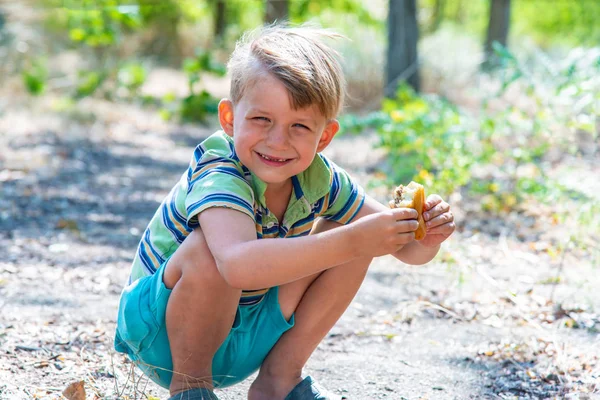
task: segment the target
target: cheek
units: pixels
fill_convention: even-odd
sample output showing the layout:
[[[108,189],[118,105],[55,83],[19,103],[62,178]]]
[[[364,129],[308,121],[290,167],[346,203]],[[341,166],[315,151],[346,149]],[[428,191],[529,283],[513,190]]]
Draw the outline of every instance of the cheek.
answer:
[[[245,121],[239,125],[235,131],[235,135],[239,136],[239,139],[247,143],[255,142],[259,140],[262,135],[261,129],[250,123]]]
[[[312,140],[310,141],[303,141],[302,143],[298,143],[296,147],[296,151],[301,155],[303,161],[310,165],[317,151],[317,144]]]
[[[250,152],[251,147],[248,142],[247,138],[240,135],[236,136],[238,137],[234,136],[234,142],[236,151],[240,157],[245,156],[246,156],[246,154]]]
[[[242,124],[238,130],[234,132],[234,144],[236,152],[239,158],[242,163],[247,164],[251,161],[252,157],[252,151],[256,144],[255,135],[251,134],[248,130],[244,130],[244,126]]]
[[[318,145],[318,141],[313,137],[303,137],[302,139],[298,141],[297,148],[302,149],[300,150],[304,153],[315,153],[317,149]]]

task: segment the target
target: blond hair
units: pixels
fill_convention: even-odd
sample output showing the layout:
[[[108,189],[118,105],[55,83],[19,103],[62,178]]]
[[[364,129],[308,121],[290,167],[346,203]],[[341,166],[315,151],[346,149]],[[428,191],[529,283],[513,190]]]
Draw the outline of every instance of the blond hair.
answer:
[[[316,105],[322,114],[328,119],[335,118],[342,108],[345,94],[345,82],[341,66],[337,59],[338,53],[323,42],[323,38],[338,38],[342,36],[327,30],[308,26],[290,27],[282,25],[271,25],[245,35],[238,41],[228,63],[228,69],[231,75],[231,85],[230,94],[231,100],[235,103],[241,100],[247,90],[260,78],[261,74],[268,73],[278,79],[288,90],[292,107],[298,109]]]

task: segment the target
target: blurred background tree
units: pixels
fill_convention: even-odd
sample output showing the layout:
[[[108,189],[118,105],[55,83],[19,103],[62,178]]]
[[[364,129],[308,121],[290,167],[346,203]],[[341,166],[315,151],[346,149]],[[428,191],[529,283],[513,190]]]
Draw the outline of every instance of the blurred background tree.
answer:
[[[183,19],[186,15],[184,9],[188,5],[186,1],[168,0],[162,0],[158,2],[154,0],[138,0],[138,12],[142,19],[143,25],[148,31],[152,32],[151,37],[143,50],[144,54],[152,55],[162,61],[176,66],[181,63],[182,52],[180,43],[179,30]]]
[[[277,21],[285,21],[289,19],[289,7],[288,0],[265,0],[265,23],[273,23]]]
[[[416,0],[390,0],[388,16],[388,45],[386,69],[386,96],[391,97],[395,97],[397,85],[405,80],[414,90],[419,91],[420,87],[417,48],[419,33],[417,18],[417,13]]]
[[[216,41],[222,41],[224,38],[227,20],[226,19],[226,4],[225,0],[212,0],[211,5],[214,10],[214,34]]]
[[[495,55],[493,45],[497,43],[505,47],[507,46],[507,42],[510,20],[510,10],[511,0],[491,0],[490,3],[489,19],[484,51],[485,55],[484,67],[490,68],[497,65],[497,58]]]

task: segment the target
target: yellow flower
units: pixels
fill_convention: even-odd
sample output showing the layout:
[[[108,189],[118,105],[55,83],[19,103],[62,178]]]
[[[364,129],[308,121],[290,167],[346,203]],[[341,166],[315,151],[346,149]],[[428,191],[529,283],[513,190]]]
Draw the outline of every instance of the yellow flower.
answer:
[[[428,187],[433,181],[433,176],[430,172],[425,169],[421,169],[417,176],[419,181],[424,182]]]
[[[405,121],[405,115],[402,111],[398,110],[393,110],[392,112],[391,110],[390,116],[394,122],[402,122],[404,119]]]

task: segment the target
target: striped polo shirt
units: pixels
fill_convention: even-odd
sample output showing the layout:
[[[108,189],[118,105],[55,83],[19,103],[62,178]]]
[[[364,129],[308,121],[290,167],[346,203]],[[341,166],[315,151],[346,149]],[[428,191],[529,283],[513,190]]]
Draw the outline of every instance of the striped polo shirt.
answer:
[[[255,222],[257,238],[289,238],[309,235],[316,218],[320,217],[346,224],[357,214],[364,201],[364,191],[345,171],[321,154],[317,154],[308,169],[292,178],[293,192],[281,223],[266,207],[265,195],[266,184],[241,163],[236,154],[232,139],[222,131],[217,131],[196,147],[188,168],[160,205],[143,234],[133,262],[129,283],[156,272],[160,265],[172,255],[194,228],[199,227],[198,214],[211,207],[224,207],[239,211],[249,216]],[[240,304],[246,305],[258,303],[269,289],[242,291]]]

